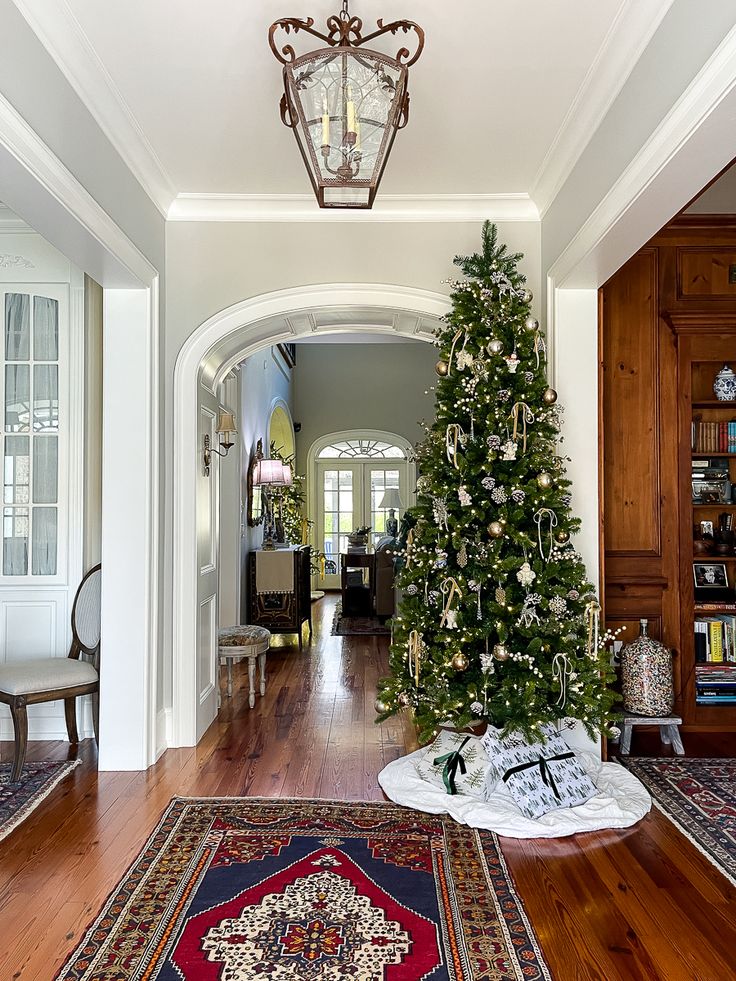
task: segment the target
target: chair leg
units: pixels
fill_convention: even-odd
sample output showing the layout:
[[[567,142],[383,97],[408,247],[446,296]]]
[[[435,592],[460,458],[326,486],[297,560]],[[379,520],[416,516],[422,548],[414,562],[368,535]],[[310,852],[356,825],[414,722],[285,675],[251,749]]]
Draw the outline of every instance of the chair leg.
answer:
[[[27,746],[28,727],[27,720],[27,709],[25,699],[21,697],[13,700],[10,705],[10,709],[13,721],[15,738],[14,759],[10,781],[14,784],[20,780],[22,769],[24,764]]]
[[[66,726],[70,744],[78,744],[78,736],[76,716],[76,697],[64,699],[64,706]]]

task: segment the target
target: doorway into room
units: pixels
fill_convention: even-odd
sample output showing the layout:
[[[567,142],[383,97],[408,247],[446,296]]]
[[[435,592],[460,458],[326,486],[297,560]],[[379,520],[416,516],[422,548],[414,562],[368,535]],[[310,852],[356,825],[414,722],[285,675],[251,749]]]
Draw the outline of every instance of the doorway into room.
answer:
[[[369,528],[368,540],[373,551],[387,532],[386,523],[393,509],[395,520],[400,521],[403,511],[413,503],[414,493],[409,471],[415,469],[409,462],[410,449],[401,437],[387,433],[380,434],[357,431],[321,439],[317,447],[313,447],[310,456],[313,474],[312,520],[315,526],[317,547],[324,555],[324,574],[319,588],[330,590],[340,588],[340,556],[348,551],[348,536],[359,528]],[[386,506],[389,489],[398,492],[398,506],[391,509]]]

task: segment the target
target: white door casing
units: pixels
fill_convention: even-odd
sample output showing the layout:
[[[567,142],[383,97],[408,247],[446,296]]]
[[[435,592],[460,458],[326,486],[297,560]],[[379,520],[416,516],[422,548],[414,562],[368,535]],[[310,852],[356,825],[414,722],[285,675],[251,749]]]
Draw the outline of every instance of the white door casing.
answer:
[[[169,746],[196,745],[198,723],[197,666],[198,660],[197,605],[199,593],[199,573],[194,529],[196,525],[198,454],[195,449],[198,437],[199,419],[197,388],[200,381],[214,396],[221,381],[236,364],[263,348],[313,333],[336,334],[357,328],[386,334],[398,333],[431,343],[437,322],[450,308],[447,296],[423,290],[371,284],[332,284],[279,291],[243,301],[212,317],[189,337],[179,354],[175,370],[174,415],[174,541],[173,704]],[[330,326],[320,326],[319,319],[322,313],[330,314]],[[345,326],[335,327],[335,313],[345,318]]]
[[[197,597],[197,671],[196,676],[197,708],[197,741],[201,738],[217,714],[217,659],[219,532],[218,483],[220,458],[213,453],[208,476],[201,462],[197,478],[197,514],[196,527],[198,578]],[[198,446],[202,448],[205,434],[210,437],[210,445],[216,446],[216,426],[218,406],[212,396],[201,393],[198,435]]]

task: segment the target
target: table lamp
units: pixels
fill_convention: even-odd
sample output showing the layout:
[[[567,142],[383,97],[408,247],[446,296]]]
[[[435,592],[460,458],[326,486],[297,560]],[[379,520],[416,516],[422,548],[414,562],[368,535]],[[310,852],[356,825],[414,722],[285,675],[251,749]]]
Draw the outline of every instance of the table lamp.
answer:
[[[379,505],[379,509],[388,510],[389,514],[385,524],[386,533],[394,538],[398,538],[399,523],[396,517],[396,511],[401,509],[403,506],[398,488],[387,488]]]

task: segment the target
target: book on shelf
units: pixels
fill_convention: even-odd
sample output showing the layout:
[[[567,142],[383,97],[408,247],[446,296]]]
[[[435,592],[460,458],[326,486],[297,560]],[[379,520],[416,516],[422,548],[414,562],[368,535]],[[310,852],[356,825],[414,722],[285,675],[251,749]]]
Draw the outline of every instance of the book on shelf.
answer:
[[[728,704],[736,704],[736,695],[730,696],[704,696],[696,695],[696,704],[705,705]]]
[[[694,621],[694,645],[696,665],[707,664],[721,664],[725,662],[731,664],[736,664],[736,616],[721,614],[722,615],[704,616]]]
[[[691,443],[693,451],[697,453],[729,453],[736,452],[736,420],[728,422],[724,421],[706,421],[696,420],[691,423]]]

